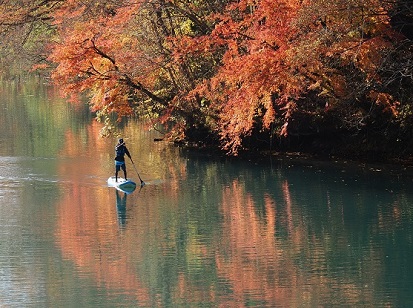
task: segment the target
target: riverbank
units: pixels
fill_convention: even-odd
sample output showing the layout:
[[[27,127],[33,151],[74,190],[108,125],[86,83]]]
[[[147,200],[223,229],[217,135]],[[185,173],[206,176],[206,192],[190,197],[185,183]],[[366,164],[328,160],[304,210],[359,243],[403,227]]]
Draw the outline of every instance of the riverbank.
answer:
[[[200,146],[196,144],[190,144],[174,143],[173,145],[180,148],[182,154],[191,157],[202,157],[211,158],[219,160],[246,161],[259,164],[261,163],[274,162],[292,165],[301,165],[306,168],[310,167],[335,166],[340,169],[365,170],[366,172],[379,173],[383,172],[388,174],[410,176],[413,178],[413,157],[393,157],[381,155],[351,155],[345,152],[341,153],[332,153],[312,151],[305,152],[301,151],[287,151],[265,150],[244,150],[239,152],[237,156],[229,156],[223,151],[213,147]]]

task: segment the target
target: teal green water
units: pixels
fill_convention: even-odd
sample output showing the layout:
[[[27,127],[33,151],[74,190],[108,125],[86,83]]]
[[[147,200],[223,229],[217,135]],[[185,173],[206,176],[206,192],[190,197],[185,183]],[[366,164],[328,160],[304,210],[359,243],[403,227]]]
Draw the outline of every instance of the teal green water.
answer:
[[[413,185],[412,170],[383,165],[370,166],[345,162],[321,162],[290,158],[240,161],[187,152],[162,142],[153,142],[159,133],[145,131],[142,125],[131,121],[124,126],[122,133],[135,161],[136,170],[128,163],[128,176],[138,182],[137,170],[146,184],[128,195],[107,186],[105,180],[114,173],[113,159],[115,138],[99,138],[100,124],[93,120],[85,106],[73,106],[60,99],[52,88],[33,82],[22,84],[1,84],[0,89],[0,307],[409,307],[413,306]]]

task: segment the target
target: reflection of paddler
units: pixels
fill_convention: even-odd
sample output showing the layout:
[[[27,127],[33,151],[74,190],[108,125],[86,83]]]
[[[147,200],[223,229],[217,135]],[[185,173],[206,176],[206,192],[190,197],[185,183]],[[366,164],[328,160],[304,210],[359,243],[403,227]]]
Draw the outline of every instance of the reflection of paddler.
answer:
[[[116,204],[118,219],[120,226],[125,226],[126,224],[126,204],[127,194],[125,193],[123,193],[123,197],[121,197],[121,193],[117,190],[116,191]]]

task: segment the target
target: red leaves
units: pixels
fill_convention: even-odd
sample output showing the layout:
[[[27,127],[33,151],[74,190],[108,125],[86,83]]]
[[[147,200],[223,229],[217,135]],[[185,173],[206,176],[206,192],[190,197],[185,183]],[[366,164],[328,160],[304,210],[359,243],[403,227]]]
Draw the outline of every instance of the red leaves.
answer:
[[[370,92],[371,84],[381,85],[380,67],[385,53],[392,48],[394,38],[386,11],[378,0],[358,1],[285,0],[281,2],[272,0],[251,0],[229,1],[224,9],[212,8],[215,4],[206,1],[189,2],[164,1],[144,6],[145,1],[112,3],[67,1],[63,9],[55,16],[61,31],[61,42],[55,45],[50,59],[58,65],[53,76],[69,96],[87,90],[93,110],[118,113],[121,117],[135,112],[130,100],[149,99],[152,109],[161,121],[174,123],[180,133],[190,129],[194,121],[199,121],[220,136],[223,148],[234,154],[243,146],[243,140],[257,129],[269,132],[276,125],[280,136],[287,136],[297,114],[312,114],[324,112],[323,106],[333,103],[371,99],[396,114],[396,105],[391,95],[385,91]],[[322,102],[304,104],[309,93]],[[358,93],[353,90],[352,83],[363,83]]]
[[[56,16],[61,19],[59,24],[61,28],[61,42],[54,45],[49,59],[58,64],[52,76],[55,81],[59,84],[63,95],[67,95],[76,101],[79,94],[85,92],[89,95],[92,111],[116,112],[119,118],[134,114],[129,98],[131,91],[130,84],[132,80],[131,76],[137,75],[140,69],[144,72],[151,67],[147,62],[141,61],[142,53],[135,35],[131,31],[136,23],[132,15],[140,8],[140,3],[136,2],[127,6],[118,8],[110,15],[99,15],[92,18],[87,16],[87,12],[96,8],[85,5],[77,6],[77,2],[68,1],[62,10],[58,11]],[[72,18],[67,20],[66,16]],[[102,7],[103,12],[106,7]]]
[[[294,12],[297,8],[296,3],[292,1],[287,4],[274,1],[255,1],[254,4],[248,1],[239,1],[228,6],[226,14],[220,16],[221,20],[209,36],[203,40],[208,41],[207,46],[225,46],[226,50],[222,57],[222,64],[214,77],[205,81],[208,85],[200,92],[208,98],[219,112],[219,125],[217,126],[223,142],[223,148],[234,154],[241,148],[243,138],[251,134],[258,120],[262,122],[263,128],[267,130],[276,118],[275,104],[284,104],[284,100],[272,101],[273,94],[284,92],[283,97],[293,96],[297,95],[296,88],[289,86],[295,82],[287,75],[288,69],[285,65],[286,53],[286,45],[292,33],[289,23],[294,16]]]

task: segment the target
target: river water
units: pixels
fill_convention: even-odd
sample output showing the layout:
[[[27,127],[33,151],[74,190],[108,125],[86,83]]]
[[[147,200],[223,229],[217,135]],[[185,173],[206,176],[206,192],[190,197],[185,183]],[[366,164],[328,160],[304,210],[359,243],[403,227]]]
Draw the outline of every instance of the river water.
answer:
[[[128,162],[128,176],[139,183],[137,171],[146,185],[129,195],[107,186],[106,179],[114,173],[113,163],[115,138],[103,138],[99,136],[102,125],[94,120],[85,106],[71,105],[60,99],[54,89],[36,82],[0,84],[0,307],[413,307],[413,184],[411,170],[380,165],[373,166],[340,162],[324,162],[284,157],[260,160],[234,160],[187,152],[163,142],[154,142],[160,133],[146,131],[141,124],[131,121],[123,126],[122,134],[135,162],[136,171]]]

